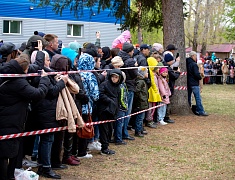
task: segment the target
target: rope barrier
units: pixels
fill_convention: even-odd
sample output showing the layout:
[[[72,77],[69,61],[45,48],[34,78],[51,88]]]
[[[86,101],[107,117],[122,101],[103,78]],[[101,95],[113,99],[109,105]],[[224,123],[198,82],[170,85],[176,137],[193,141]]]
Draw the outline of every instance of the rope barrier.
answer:
[[[0,140],[10,139],[15,138],[27,136],[31,136],[33,135],[49,133],[54,132],[66,130],[68,129],[68,126],[64,126],[64,127],[51,128],[47,129],[39,130],[28,132],[19,133],[15,134],[12,134],[0,136]],[[153,109],[158,108],[166,104],[161,104],[141,111],[139,111],[135,113],[125,116],[121,117],[116,120],[119,120],[124,119],[124,118],[133,116],[140,113],[148,111]],[[103,121],[93,122],[89,123],[85,123],[85,127],[86,126],[101,124],[111,122],[117,121],[115,120],[105,120]]]

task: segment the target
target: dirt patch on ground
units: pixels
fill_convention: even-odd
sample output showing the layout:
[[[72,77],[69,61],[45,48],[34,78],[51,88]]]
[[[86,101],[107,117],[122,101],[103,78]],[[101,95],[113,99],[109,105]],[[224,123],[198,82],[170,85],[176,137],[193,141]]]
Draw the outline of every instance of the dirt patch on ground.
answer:
[[[211,115],[207,117],[189,116],[171,116],[175,119],[176,123],[164,126],[160,126],[155,129],[146,128],[149,134],[142,138],[138,138],[134,141],[127,141],[128,145],[116,146],[112,144],[109,147],[117,152],[114,156],[103,156],[96,152],[92,152],[94,157],[91,159],[82,159],[80,166],[73,167],[71,166],[66,170],[56,172],[62,175],[62,179],[71,180],[93,180],[101,179],[106,180],[113,179],[117,180],[130,179],[145,179],[149,180],[154,179],[219,179],[235,179],[235,120],[227,116]],[[129,133],[133,136],[133,131]]]

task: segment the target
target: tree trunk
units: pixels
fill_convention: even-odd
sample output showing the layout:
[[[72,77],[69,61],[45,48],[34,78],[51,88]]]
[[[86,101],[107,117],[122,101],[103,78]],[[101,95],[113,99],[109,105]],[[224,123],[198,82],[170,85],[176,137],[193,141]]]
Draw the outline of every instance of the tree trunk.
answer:
[[[207,0],[205,10],[206,8],[205,14],[205,18],[204,27],[202,35],[202,44],[201,51],[202,55],[205,55],[206,53],[207,41],[207,37],[209,25],[209,10],[208,10],[210,6],[210,0]]]
[[[163,35],[164,33],[163,39],[165,48],[168,44],[174,44],[178,49],[181,58],[180,67],[180,68],[182,72],[186,72],[185,50],[185,40],[184,27],[183,6],[183,1],[181,0],[162,0],[163,22]],[[188,104],[187,95],[187,90],[175,90],[175,93],[171,101],[172,108],[171,109],[171,113],[181,115],[185,115],[192,114],[190,108]],[[187,78],[185,75],[181,75],[176,82],[176,86],[187,86]]]
[[[141,44],[142,44],[143,40],[142,27],[141,22],[142,16],[142,12],[141,5],[142,5],[140,0],[138,0],[137,5],[138,3],[138,8],[137,6],[138,12],[138,23],[137,27],[138,31],[138,43]]]
[[[198,32],[200,17],[200,13],[198,12],[199,10],[199,6],[201,2],[201,0],[198,0],[196,5],[196,9],[194,10],[195,14],[195,21],[194,28],[193,41],[193,45],[192,50],[197,52],[198,40]]]

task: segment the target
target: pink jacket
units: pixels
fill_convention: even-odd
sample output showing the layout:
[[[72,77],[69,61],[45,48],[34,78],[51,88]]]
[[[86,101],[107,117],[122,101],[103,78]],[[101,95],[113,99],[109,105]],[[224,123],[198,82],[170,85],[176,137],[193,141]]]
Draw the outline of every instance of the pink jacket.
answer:
[[[166,78],[161,77],[163,76],[158,76],[158,86],[160,94],[162,98],[162,102],[166,104],[170,104],[170,100],[169,97],[171,96],[171,92],[169,87],[168,85],[168,81],[167,83]],[[167,97],[164,99],[163,96]]]
[[[112,46],[112,48],[114,48],[119,44],[123,44],[125,42],[130,42],[131,35],[129,30],[127,30],[125,31],[113,41]]]

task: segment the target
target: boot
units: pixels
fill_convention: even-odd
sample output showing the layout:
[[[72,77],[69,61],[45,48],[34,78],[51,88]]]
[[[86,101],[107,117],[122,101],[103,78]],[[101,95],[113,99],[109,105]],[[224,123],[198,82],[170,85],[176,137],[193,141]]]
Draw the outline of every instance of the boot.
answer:
[[[44,167],[40,166],[38,169],[37,174],[44,177],[55,179],[61,179],[61,176],[55,173],[51,168],[52,167]]]

